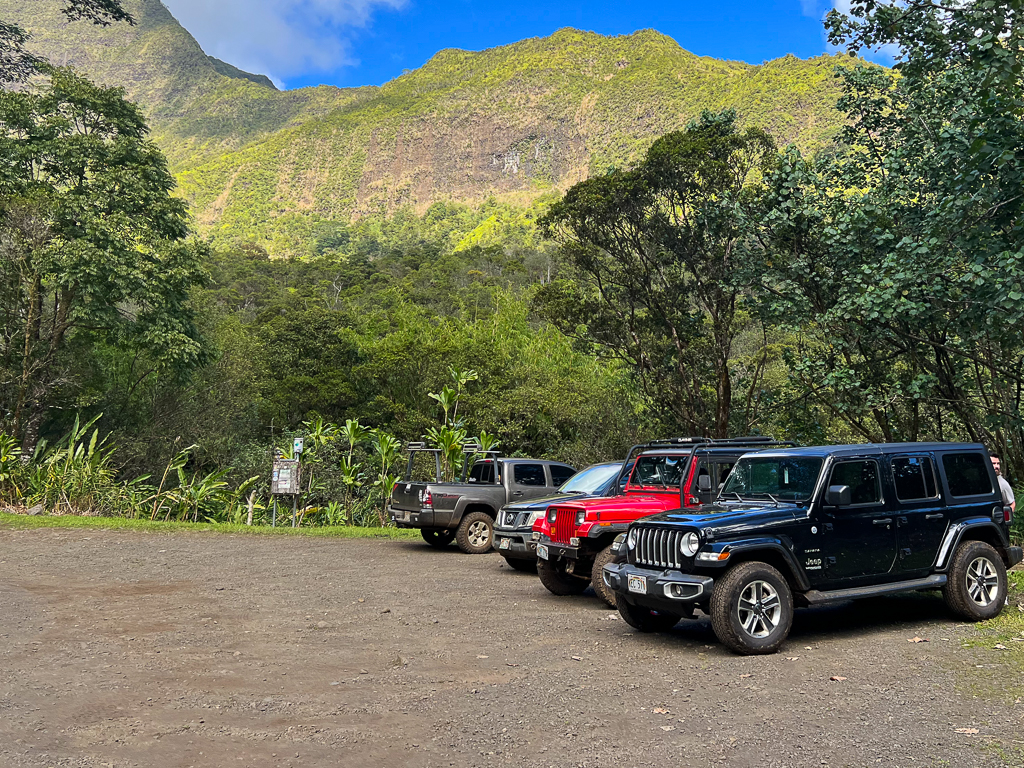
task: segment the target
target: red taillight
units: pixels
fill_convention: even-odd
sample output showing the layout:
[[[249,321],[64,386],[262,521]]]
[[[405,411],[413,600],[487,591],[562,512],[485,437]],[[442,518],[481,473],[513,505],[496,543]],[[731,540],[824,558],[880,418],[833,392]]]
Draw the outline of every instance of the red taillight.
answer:
[[[432,507],[432,496],[431,492],[427,490],[422,493],[422,497],[421,504],[422,507]]]
[[[1013,512],[1012,508],[1009,506],[1003,506],[1003,518],[1005,523],[1012,523]]]

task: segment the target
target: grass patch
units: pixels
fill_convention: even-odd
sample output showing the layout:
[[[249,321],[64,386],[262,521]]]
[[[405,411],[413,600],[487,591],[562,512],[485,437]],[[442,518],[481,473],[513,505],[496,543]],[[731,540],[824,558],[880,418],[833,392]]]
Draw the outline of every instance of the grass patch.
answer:
[[[32,529],[77,529],[166,533],[197,532],[275,536],[296,536],[342,538],[417,539],[421,535],[415,530],[402,530],[391,528],[371,528],[340,526],[334,527],[314,527],[293,529],[287,523],[282,527],[252,526],[224,523],[195,523],[137,520],[116,518],[65,516],[34,516],[0,513],[0,530],[7,529],[23,530]]]
[[[1007,646],[1020,667],[1024,667],[1024,571],[1016,570],[1008,573],[1008,604],[996,618],[977,624],[978,636],[964,642],[971,646],[991,646],[995,643],[1001,643]]]

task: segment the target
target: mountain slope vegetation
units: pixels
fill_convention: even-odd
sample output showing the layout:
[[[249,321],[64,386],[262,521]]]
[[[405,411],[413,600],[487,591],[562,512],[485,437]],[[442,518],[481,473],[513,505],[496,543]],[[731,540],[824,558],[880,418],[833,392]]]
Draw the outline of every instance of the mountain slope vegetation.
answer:
[[[226,240],[248,240],[278,254],[307,252],[322,223],[395,212],[406,206],[423,213],[434,201],[455,201],[476,205],[491,197],[522,206],[547,193],[560,192],[589,176],[634,163],[658,136],[683,127],[704,109],[736,108],[741,125],[763,126],[782,144],[793,142],[807,152],[828,142],[838,129],[836,63],[850,60],[827,56],[804,61],[790,56],[757,66],[696,56],[653,29],[613,38],[571,29],[480,52],[442,50],[421,67],[379,87],[344,89],[325,86],[280,92],[267,80],[210,58],[158,0],[130,0],[126,5],[139,23],[105,28],[66,23],[54,5],[26,0],[0,0],[0,17],[16,20],[33,33],[35,49],[58,64],[71,64],[104,84],[121,85],[147,111],[156,139],[169,158],[201,232]]]

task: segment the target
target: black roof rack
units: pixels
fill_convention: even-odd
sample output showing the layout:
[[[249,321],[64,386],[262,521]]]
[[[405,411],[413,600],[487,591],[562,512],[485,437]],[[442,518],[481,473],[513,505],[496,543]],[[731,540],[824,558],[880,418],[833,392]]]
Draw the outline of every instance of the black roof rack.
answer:
[[[430,452],[440,452],[440,449],[430,447],[424,442],[410,442],[406,444],[405,450],[409,452],[419,451]]]

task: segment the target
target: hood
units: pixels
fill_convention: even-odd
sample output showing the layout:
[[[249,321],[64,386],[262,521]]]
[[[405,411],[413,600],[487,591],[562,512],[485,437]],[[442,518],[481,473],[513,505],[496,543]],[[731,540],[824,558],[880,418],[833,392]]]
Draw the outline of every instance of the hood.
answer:
[[[503,510],[518,512],[544,510],[550,505],[576,501],[593,498],[600,498],[591,494],[573,493],[568,494],[557,494],[552,496],[518,502],[510,503],[505,506]]]
[[[781,502],[777,505],[771,502],[753,501],[743,502],[718,502],[704,505],[697,509],[689,510],[679,509],[660,513],[644,518],[643,523],[669,523],[682,524],[699,529],[713,529],[721,531],[736,527],[745,528],[755,522],[760,525],[772,521],[782,521],[789,522],[806,514],[806,507],[797,504]]]
[[[576,500],[578,508],[590,512],[596,512],[598,516],[622,514],[635,517],[662,511],[670,504],[678,505],[680,496],[677,492],[673,494],[659,493],[635,493],[606,497],[586,497]],[[561,502],[556,502],[560,506],[574,506],[573,501],[565,497]]]

